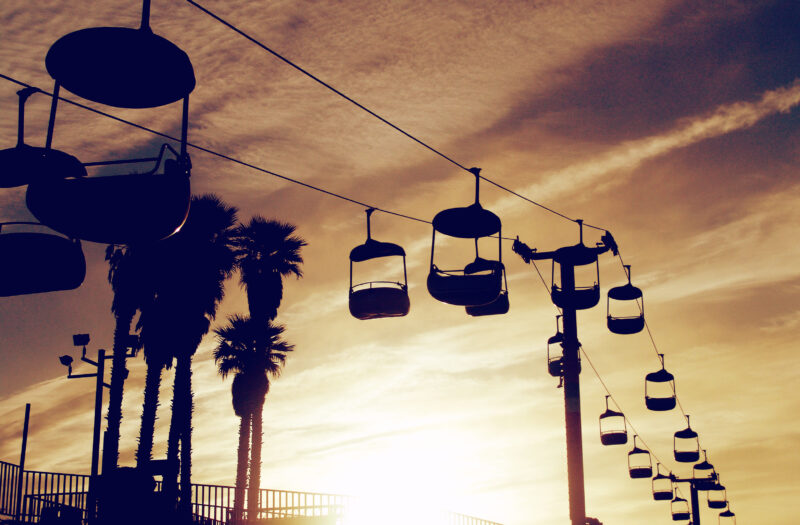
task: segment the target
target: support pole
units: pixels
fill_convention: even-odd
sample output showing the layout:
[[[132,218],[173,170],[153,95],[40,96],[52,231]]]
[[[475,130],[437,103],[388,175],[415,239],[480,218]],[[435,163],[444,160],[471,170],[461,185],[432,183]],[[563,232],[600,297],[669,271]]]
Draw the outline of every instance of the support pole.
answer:
[[[87,515],[89,523],[94,523],[96,519],[97,505],[99,482],[99,474],[98,470],[100,453],[100,437],[102,422],[102,411],[104,379],[105,350],[101,348],[98,352],[96,382],[94,421],[92,445],[91,470],[90,484],[87,505]]]
[[[691,490],[691,497],[692,519],[692,525],[700,525],[700,512],[698,492],[695,482],[691,482],[690,486]]]
[[[579,372],[579,351],[580,345],[577,335],[577,327],[576,310],[572,308],[563,308],[563,332],[564,336],[563,353],[565,416],[567,448],[567,463],[570,509],[570,518],[572,525],[585,525],[586,521],[581,411]],[[562,263],[560,267],[562,288],[566,294],[574,294],[575,289],[574,266],[568,265]]]
[[[29,423],[31,405],[28,402],[26,405],[23,430],[21,451],[20,456],[19,469],[17,483],[15,519],[20,522],[22,518],[23,487],[23,483],[25,468],[25,464]]]

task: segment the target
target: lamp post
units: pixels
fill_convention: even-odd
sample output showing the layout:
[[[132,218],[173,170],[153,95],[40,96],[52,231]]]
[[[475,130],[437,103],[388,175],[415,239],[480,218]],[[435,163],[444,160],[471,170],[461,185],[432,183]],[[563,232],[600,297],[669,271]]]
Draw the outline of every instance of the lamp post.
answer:
[[[103,387],[110,388],[110,385],[104,382],[104,362],[111,357],[107,357],[104,349],[98,349],[97,362],[86,357],[86,346],[90,340],[89,334],[74,334],[73,339],[73,346],[82,347],[81,361],[91,364],[97,368],[96,373],[84,374],[73,374],[72,368],[73,358],[67,354],[59,357],[60,363],[68,368],[68,378],[96,378],[95,395],[94,424],[93,429],[90,484],[87,505],[87,513],[90,522],[94,521],[94,507],[96,488],[96,481],[99,474],[98,470],[100,451],[100,436],[102,413]]]

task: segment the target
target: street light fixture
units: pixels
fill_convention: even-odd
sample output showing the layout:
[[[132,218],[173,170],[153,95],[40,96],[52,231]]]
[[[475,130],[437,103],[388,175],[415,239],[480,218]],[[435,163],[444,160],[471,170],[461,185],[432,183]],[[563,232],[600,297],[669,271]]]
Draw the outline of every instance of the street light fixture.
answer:
[[[97,372],[88,374],[73,374],[72,368],[73,358],[67,354],[59,357],[60,363],[68,368],[68,379],[94,377],[96,381],[94,420],[91,463],[90,494],[88,498],[87,509],[90,522],[94,521],[96,488],[100,451],[100,432],[102,420],[103,387],[110,388],[109,384],[104,382],[105,360],[110,358],[104,349],[98,349],[97,362],[86,357],[86,346],[90,340],[89,334],[74,334],[73,339],[73,346],[82,347],[81,360],[96,367]]]

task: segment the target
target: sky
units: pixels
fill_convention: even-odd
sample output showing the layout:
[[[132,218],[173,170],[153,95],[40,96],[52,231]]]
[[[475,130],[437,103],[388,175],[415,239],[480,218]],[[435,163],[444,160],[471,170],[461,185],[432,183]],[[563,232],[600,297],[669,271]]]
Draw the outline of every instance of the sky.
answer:
[[[800,469],[796,345],[800,331],[799,221],[800,99],[800,5],[792,1],[562,0],[544,1],[281,1],[207,0],[202,4],[395,124],[468,167],[480,166],[484,176],[541,204],[612,231],[644,297],[647,322],[675,380],[678,396],[726,489],[739,523],[790,524],[799,511]],[[366,238],[363,208],[194,150],[192,192],[214,192],[239,209],[241,220],[259,214],[292,222],[306,241],[302,279],[288,278],[278,318],[296,349],[266,399],[263,487],[398,498],[412,506],[434,506],[510,525],[564,524],[568,519],[563,393],[546,370],[546,341],[555,331],[555,310],[536,272],[503,244],[511,307],[507,315],[472,319],[462,309],[435,301],[425,289],[430,253],[431,226],[381,213],[373,215],[372,236],[406,248],[411,312],[404,318],[358,321],[347,312],[348,252]],[[153,1],[151,28],[189,53],[198,81],[191,98],[190,142],[381,208],[429,220],[440,210],[471,203],[475,187],[470,175],[388,127],[235,34],[186,2]],[[93,399],[92,382],[67,380],[56,356],[79,355],[69,336],[90,332],[90,352],[112,346],[111,294],[101,244],[83,243],[88,267],[85,283],[73,291],[0,299],[0,460],[17,462],[25,402],[33,405],[27,465],[38,470],[88,473]],[[52,82],[43,65],[47,49],[62,34],[90,26],[137,26],[141,6],[133,1],[5,0],[0,6],[0,73],[50,91]],[[647,333],[625,336],[608,333],[603,303],[578,315],[579,339],[603,381],[653,453],[680,477],[692,470],[672,460],[672,434],[686,425],[680,412],[648,413],[643,401],[645,375],[661,367]],[[605,389],[585,359],[581,376],[587,513],[607,523],[672,523],[667,504],[653,501],[648,481],[627,478],[627,447],[602,447],[596,419],[604,409]],[[194,481],[233,484],[238,425],[230,404],[230,380],[220,380],[211,357],[215,338],[205,337],[194,359]],[[56,124],[54,145],[86,162],[150,155],[162,139],[63,103]],[[503,219],[503,234],[545,251],[578,242],[576,225],[486,183],[480,201]],[[120,463],[133,465],[145,368],[140,357],[128,362]],[[149,110],[102,109],[171,135],[179,130],[179,104]],[[17,86],[0,78],[0,145],[16,144]],[[36,94],[28,102],[26,142],[42,146],[50,99]],[[0,221],[31,220],[21,188],[0,191]],[[235,279],[228,282],[215,326],[246,309],[246,300]],[[172,375],[164,377],[155,454],[164,457]],[[626,281],[618,260],[603,254],[599,267],[602,293]],[[701,503],[702,523],[716,523],[716,513]],[[601,232],[586,230],[586,243],[595,243]],[[436,247],[445,258],[456,242]],[[539,267],[549,280],[549,263]]]

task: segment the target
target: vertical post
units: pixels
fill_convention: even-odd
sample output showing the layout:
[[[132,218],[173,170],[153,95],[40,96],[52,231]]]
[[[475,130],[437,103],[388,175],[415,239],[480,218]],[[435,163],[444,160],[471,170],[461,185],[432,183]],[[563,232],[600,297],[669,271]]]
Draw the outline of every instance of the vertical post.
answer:
[[[95,404],[93,434],[92,444],[91,471],[89,491],[87,499],[87,517],[89,523],[94,523],[96,519],[99,478],[98,475],[98,470],[100,451],[100,432],[102,424],[102,406],[104,379],[105,350],[101,348],[98,353],[96,381]]]
[[[21,521],[22,517],[23,487],[23,482],[25,469],[25,465],[28,431],[29,427],[30,409],[31,405],[28,402],[26,405],[21,449],[17,484],[15,518],[17,521]]]
[[[582,437],[582,429],[579,372],[579,343],[577,335],[577,325],[576,310],[572,308],[563,308],[563,332],[564,336],[563,353],[565,416],[566,427],[568,479],[570,506],[570,518],[572,525],[585,525],[586,521]],[[575,290],[574,266],[562,263],[560,267],[562,288],[565,294],[573,294]]]
[[[57,107],[60,94],[60,84],[57,80],[54,85],[51,103],[51,108],[48,125],[45,145],[46,149],[51,149],[52,145]]]
[[[700,525],[700,511],[698,494],[698,490],[694,481],[690,482],[691,496],[692,518],[692,525]]]

